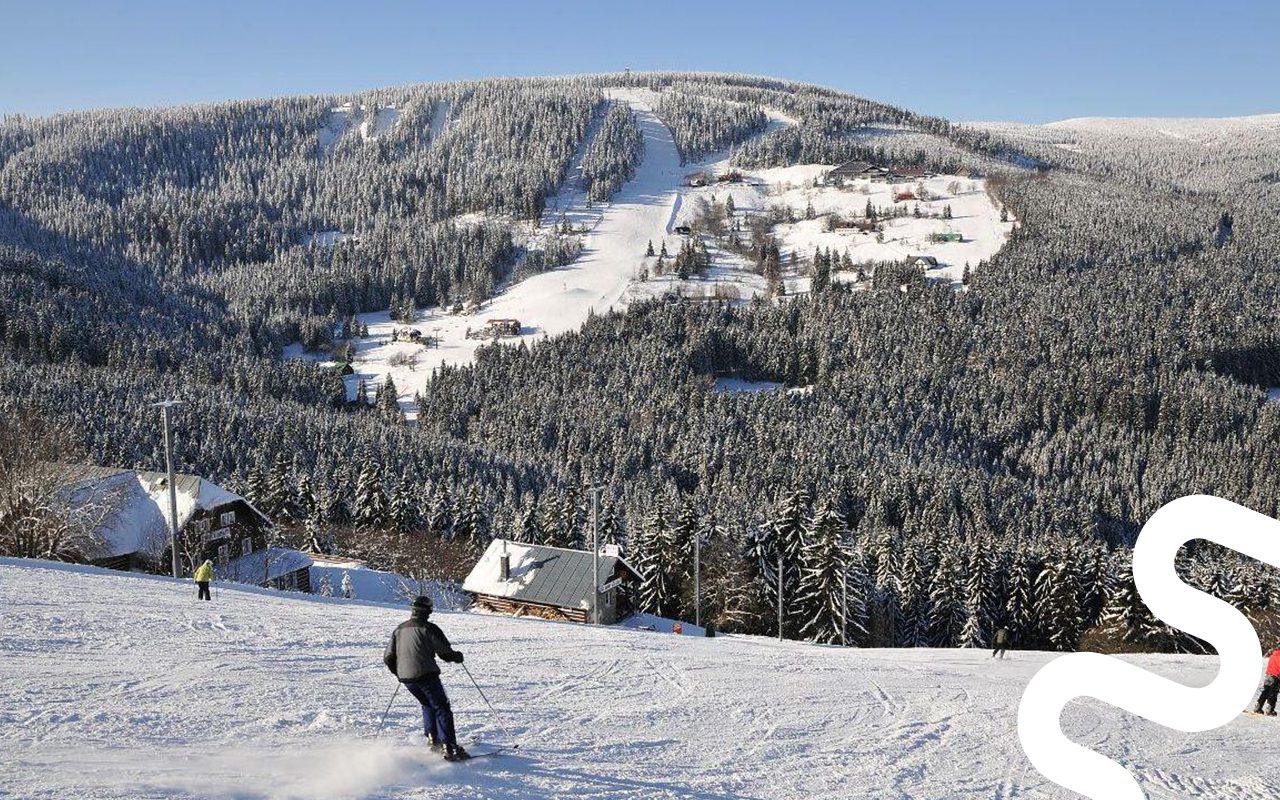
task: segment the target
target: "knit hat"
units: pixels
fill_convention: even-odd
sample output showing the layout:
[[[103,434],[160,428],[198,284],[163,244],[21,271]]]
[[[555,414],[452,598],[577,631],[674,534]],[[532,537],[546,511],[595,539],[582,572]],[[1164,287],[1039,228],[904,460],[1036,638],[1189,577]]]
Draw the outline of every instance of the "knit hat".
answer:
[[[434,610],[434,605],[432,599],[428,596],[417,596],[412,603],[412,608],[415,612],[430,613]]]

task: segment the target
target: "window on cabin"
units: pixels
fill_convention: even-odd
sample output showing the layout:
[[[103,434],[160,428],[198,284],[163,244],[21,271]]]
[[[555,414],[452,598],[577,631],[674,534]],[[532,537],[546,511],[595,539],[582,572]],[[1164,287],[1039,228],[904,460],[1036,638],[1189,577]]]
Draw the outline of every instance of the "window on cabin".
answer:
[[[223,544],[218,547],[217,554],[217,558],[220,565],[225,566],[229,560],[229,553],[230,549],[228,544]]]
[[[244,538],[241,543],[241,552],[242,556],[249,556],[253,551],[253,543],[251,538]]]
[[[222,512],[220,516],[220,524],[223,526],[228,526],[234,524],[236,517],[235,511]]]

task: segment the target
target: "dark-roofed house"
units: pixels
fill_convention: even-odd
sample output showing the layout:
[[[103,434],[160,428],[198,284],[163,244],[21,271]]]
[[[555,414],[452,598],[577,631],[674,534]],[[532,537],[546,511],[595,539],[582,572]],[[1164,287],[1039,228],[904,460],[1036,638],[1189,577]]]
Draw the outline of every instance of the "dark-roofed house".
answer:
[[[889,180],[894,181],[900,181],[919,180],[930,176],[930,172],[924,166],[901,166],[892,168],[889,172]]]
[[[72,517],[93,513],[94,536],[99,546],[90,563],[114,569],[169,572],[169,494],[166,474],[84,465],[70,465],[59,469],[56,479],[63,512]],[[175,475],[180,563],[186,574],[206,559],[214,561],[218,578],[289,588],[306,588],[309,563],[285,569],[296,562],[273,549],[267,558],[267,531],[273,523],[243,498],[197,475]]]
[[[824,176],[825,185],[839,187],[856,180],[875,180],[885,178],[888,172],[885,168],[864,161],[854,160],[842,164],[827,172]]]
[[[524,544],[498,539],[492,542],[464,582],[463,589],[473,596],[473,605],[486,610],[520,616],[531,616],[584,623],[592,619],[593,586],[592,575],[593,554],[587,551]],[[604,590],[599,593],[599,618],[602,623],[611,624],[629,615],[632,610],[626,589],[639,581],[640,575],[612,548],[606,548],[599,557],[599,571],[594,584]]]

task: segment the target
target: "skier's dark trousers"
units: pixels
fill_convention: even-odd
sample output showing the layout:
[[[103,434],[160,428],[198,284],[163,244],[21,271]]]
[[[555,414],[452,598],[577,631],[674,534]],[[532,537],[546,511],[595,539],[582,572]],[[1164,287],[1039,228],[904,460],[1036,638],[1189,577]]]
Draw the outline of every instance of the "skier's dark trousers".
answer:
[[[384,655],[384,661],[389,669],[422,706],[424,733],[429,739],[433,748],[444,747],[446,759],[454,760],[468,758],[466,751],[457,744],[454,718],[448,698],[440,679],[440,669],[435,660],[437,656],[446,662],[463,663],[463,654],[453,649],[443,631],[428,619],[434,607],[429,597],[419,597],[413,601],[411,618],[396,628]]]
[[[1269,655],[1264,682],[1255,707],[1255,713],[1264,713],[1264,703],[1266,706],[1265,714],[1276,716],[1276,708],[1277,698],[1280,694],[1280,646],[1273,649]]]
[[[995,632],[994,641],[994,645],[992,657],[1004,658],[1008,648],[1010,636],[1008,630],[1002,627]]]

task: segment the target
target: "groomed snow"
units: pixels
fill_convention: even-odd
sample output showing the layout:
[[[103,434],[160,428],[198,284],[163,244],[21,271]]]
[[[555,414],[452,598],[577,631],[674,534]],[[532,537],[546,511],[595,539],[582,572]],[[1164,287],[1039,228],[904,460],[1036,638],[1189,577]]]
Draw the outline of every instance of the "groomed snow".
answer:
[[[996,662],[985,651],[841,649],[745,637],[708,638],[461,613],[435,615],[518,741],[520,753],[450,766],[425,751],[416,705],[400,691],[379,740],[372,737],[395,684],[380,662],[388,633],[405,615],[399,607],[221,586],[217,603],[196,604],[189,582],[0,558],[0,794],[34,800],[188,798],[335,800],[339,798],[701,798],[873,798],[877,800],[1038,799],[1072,797],[1039,778],[1020,752],[1014,728],[1019,692],[1050,654],[1018,653]],[[1275,721],[1244,716],[1224,729],[1189,736],[1086,702],[1067,710],[1068,730],[1081,742],[1133,765],[1151,797],[1273,798],[1280,792],[1273,769]],[[442,667],[464,741],[506,739],[459,667]],[[1131,660],[1196,686],[1205,684],[1217,668],[1214,657],[1151,656]]]

